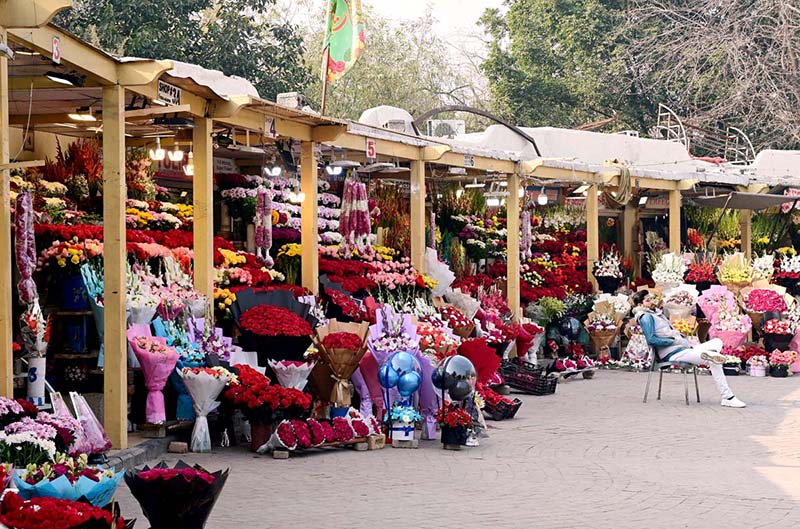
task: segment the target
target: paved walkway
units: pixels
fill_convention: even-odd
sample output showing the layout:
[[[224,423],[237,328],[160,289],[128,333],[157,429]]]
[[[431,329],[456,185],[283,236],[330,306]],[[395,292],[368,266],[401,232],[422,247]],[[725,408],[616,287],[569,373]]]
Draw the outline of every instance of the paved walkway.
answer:
[[[209,523],[208,529],[299,527],[319,529],[392,527],[417,528],[626,528],[769,529],[800,528],[800,378],[780,379],[741,377],[731,379],[732,388],[750,405],[746,410],[721,409],[710,376],[700,378],[702,404],[684,405],[683,384],[679,375],[665,375],[664,400],[641,403],[645,374],[600,371],[594,380],[576,380],[560,384],[554,397],[521,396],[525,403],[513,421],[490,422],[492,436],[479,447],[455,452],[443,451],[438,443],[427,442],[418,450],[387,449],[375,452],[341,450],[316,451],[283,462],[233,449],[185,458],[214,470],[229,466],[232,473]],[[119,495],[124,514],[138,517],[147,526],[124,484]]]

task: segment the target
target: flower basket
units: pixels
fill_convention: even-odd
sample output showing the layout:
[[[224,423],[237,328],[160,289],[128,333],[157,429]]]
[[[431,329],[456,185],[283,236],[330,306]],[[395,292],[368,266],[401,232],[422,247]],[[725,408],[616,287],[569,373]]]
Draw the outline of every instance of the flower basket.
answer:
[[[442,426],[441,431],[441,440],[444,445],[449,446],[456,446],[465,445],[467,440],[467,429],[464,427],[457,427],[453,428],[445,426]]]
[[[617,331],[596,331],[589,334],[594,352],[597,357],[602,357],[609,356],[610,352],[609,349],[617,335]]]
[[[598,289],[602,292],[612,294],[618,290],[622,283],[622,279],[613,277],[602,276],[600,277],[595,277],[598,285]]]
[[[398,422],[392,422],[391,429],[391,437],[392,441],[413,441],[415,437],[415,425],[412,423]]]
[[[763,336],[764,343],[766,351],[773,351],[777,349],[781,351],[785,351],[790,350],[790,344],[793,338],[793,335],[785,334],[779,334],[765,333]]]
[[[750,366],[749,369],[749,376],[756,377],[765,377],[766,375],[766,367],[762,366]]]
[[[787,365],[776,365],[770,366],[770,370],[769,372],[771,377],[783,378],[788,377],[789,370]]]
[[[487,401],[483,410],[487,418],[498,421],[506,419],[512,419],[516,414],[522,405],[522,401],[516,397],[510,403],[505,400],[498,401],[495,405],[490,405]]]

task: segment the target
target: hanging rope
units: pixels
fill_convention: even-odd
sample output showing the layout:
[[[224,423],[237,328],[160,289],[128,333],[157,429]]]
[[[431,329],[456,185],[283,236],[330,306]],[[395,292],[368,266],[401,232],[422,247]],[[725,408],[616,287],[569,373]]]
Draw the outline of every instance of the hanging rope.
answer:
[[[620,172],[619,179],[619,184],[616,192],[616,196],[606,189],[604,189],[604,197],[607,205],[615,209],[623,209],[630,200],[632,195],[630,171],[625,165],[615,160],[607,163],[607,166],[619,168]]]

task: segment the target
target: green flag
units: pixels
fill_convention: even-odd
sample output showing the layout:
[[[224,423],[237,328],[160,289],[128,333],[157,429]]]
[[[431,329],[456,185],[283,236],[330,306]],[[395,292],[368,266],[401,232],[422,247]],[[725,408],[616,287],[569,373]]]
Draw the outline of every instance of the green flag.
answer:
[[[323,49],[324,67],[324,74],[329,82],[335,81],[344,76],[357,60],[365,47],[365,37],[364,24],[361,15],[361,0],[329,0],[329,6],[327,20],[325,45]]]

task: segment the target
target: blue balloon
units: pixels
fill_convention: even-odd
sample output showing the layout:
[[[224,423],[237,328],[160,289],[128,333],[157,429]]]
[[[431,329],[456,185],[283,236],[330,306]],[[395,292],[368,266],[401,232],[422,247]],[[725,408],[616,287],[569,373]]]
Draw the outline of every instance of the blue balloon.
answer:
[[[395,387],[398,383],[400,377],[396,370],[394,370],[388,363],[379,368],[379,383],[383,388],[388,389]]]
[[[431,375],[432,382],[435,387],[439,389],[445,389],[443,383],[444,385],[444,368],[442,364],[434,369]]]
[[[389,359],[388,364],[401,376],[407,373],[415,372],[419,370],[419,366],[416,360],[412,354],[406,351],[402,351],[393,354]]]
[[[420,386],[422,379],[421,375],[415,372],[411,372],[402,375],[399,379],[397,386],[401,396],[406,397],[410,397]]]

